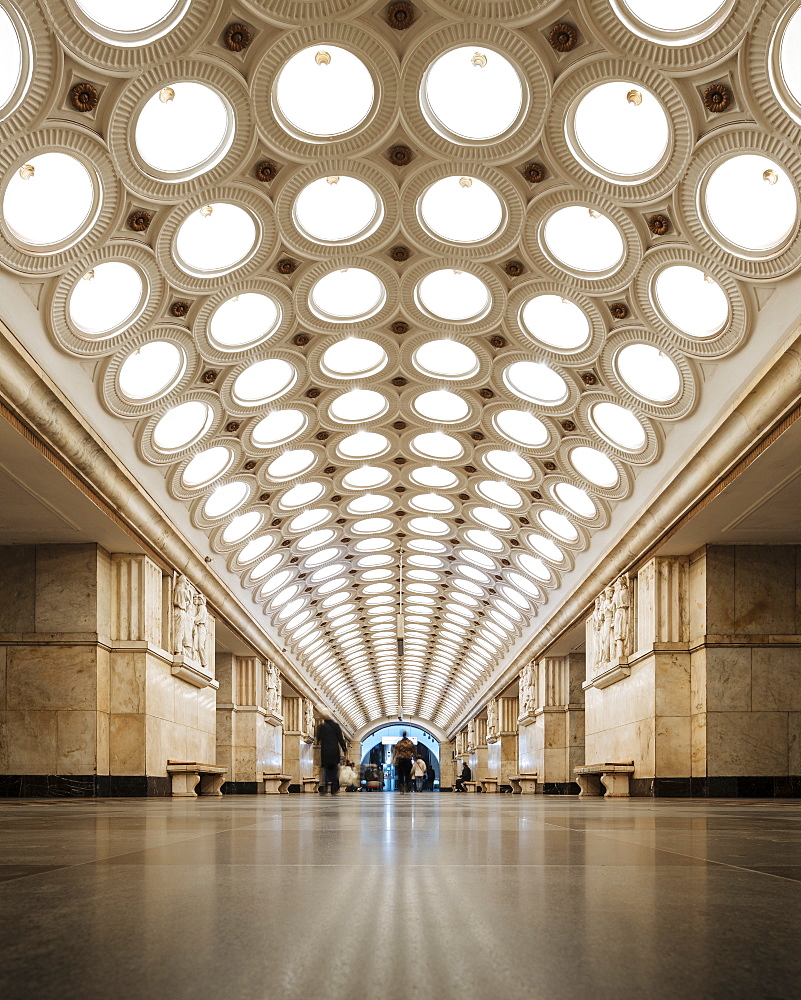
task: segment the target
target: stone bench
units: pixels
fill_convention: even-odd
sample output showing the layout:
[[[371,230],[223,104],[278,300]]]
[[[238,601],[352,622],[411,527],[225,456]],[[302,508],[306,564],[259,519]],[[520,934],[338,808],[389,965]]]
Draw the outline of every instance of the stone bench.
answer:
[[[476,793],[478,789],[478,782],[473,780],[469,781],[464,781],[463,784],[465,791],[471,793]]]
[[[498,793],[499,779],[496,777],[489,777],[487,778],[479,779],[482,791],[486,793]]]
[[[536,790],[538,774],[537,772],[533,772],[508,777],[511,786],[513,794],[536,794]]]
[[[629,797],[630,793],[629,787],[630,777],[634,770],[633,762],[613,762],[585,765],[575,768],[574,773],[580,788],[579,797],[586,796],[603,796],[605,788],[607,798],[624,797]]]
[[[317,792],[319,782],[317,777],[303,777],[300,782],[301,786],[301,791],[304,793],[312,793]]]
[[[222,796],[221,788],[228,769],[222,766],[206,764],[197,762],[168,760],[166,770],[171,779],[171,796],[178,797],[217,796]],[[199,791],[195,790],[199,784]]]
[[[276,772],[263,772],[264,790],[265,794],[289,794],[288,789],[292,780],[292,776],[283,774]]]

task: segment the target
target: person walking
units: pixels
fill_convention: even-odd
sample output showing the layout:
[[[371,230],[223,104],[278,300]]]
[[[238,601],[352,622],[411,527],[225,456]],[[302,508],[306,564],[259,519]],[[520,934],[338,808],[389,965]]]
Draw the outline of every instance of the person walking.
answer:
[[[347,792],[359,790],[360,784],[355,770],[351,761],[347,760],[339,769],[339,778],[340,786],[344,788]]]
[[[418,755],[414,761],[412,769],[412,777],[414,781],[414,790],[418,792],[422,792],[426,778],[427,770],[426,764],[422,757]]]
[[[329,717],[324,717],[317,729],[316,737],[320,747],[321,773],[320,790],[323,795],[330,789],[332,795],[337,794],[339,790],[339,775],[340,747],[343,754],[347,749],[347,745],[341,729],[337,722]]]
[[[410,789],[410,778],[415,750],[415,746],[404,730],[401,740],[395,745],[392,763],[395,768],[400,793],[407,793]]]

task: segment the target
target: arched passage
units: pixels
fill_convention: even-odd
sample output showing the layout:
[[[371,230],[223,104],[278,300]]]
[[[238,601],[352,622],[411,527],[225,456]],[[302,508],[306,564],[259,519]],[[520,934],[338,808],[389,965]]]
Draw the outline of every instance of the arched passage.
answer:
[[[380,764],[384,773],[384,789],[389,790],[394,789],[394,775],[390,766],[393,745],[406,733],[416,744],[417,749],[429,768],[429,780],[426,786],[433,789],[439,787],[440,769],[440,742],[434,735],[421,726],[411,723],[396,722],[380,724],[364,736],[360,745],[360,761],[363,767]]]

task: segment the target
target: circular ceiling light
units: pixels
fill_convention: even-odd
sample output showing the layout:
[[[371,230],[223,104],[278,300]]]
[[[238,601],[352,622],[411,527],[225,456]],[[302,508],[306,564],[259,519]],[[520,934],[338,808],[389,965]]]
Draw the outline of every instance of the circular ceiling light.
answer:
[[[482,460],[487,467],[497,474],[521,481],[529,480],[533,477],[534,471],[531,465],[521,456],[515,452],[497,449],[493,449],[483,455]]]
[[[237,556],[237,562],[242,565],[255,559],[270,549],[276,540],[270,535],[257,538],[252,540],[244,546]],[[282,557],[278,553],[279,562]],[[279,565],[278,561],[275,565]]]
[[[217,487],[206,500],[203,510],[205,517],[215,519],[227,515],[244,503],[248,496],[250,491],[246,483],[237,481]]]
[[[232,394],[237,403],[244,406],[252,406],[261,405],[282,395],[294,385],[297,379],[297,371],[293,365],[283,360],[274,358],[261,361],[249,366],[236,377],[232,389]]]
[[[464,322],[478,319],[487,313],[492,303],[489,289],[483,281],[471,273],[447,268],[428,273],[418,284],[415,293],[421,307],[435,318],[453,322]]]
[[[313,573],[310,578],[311,583],[316,584],[326,580],[330,580],[330,578],[342,572],[347,568],[343,563],[338,563],[319,570]],[[309,564],[309,560],[307,560],[307,567]]]
[[[411,442],[412,449],[419,455],[441,461],[451,461],[460,458],[463,453],[463,447],[457,439],[441,431],[418,434]]]
[[[584,311],[568,299],[552,294],[534,296],[526,302],[520,312],[520,323],[525,332],[538,341],[559,350],[571,351],[585,347],[590,337],[591,329],[589,321]]]
[[[667,322],[686,335],[700,339],[715,336],[726,326],[730,313],[728,299],[718,283],[699,269],[685,265],[671,265],[660,271],[654,280],[653,289],[655,301]]]
[[[323,565],[339,555],[339,550],[335,548],[327,548],[306,558],[305,563],[305,568],[311,568]]]
[[[76,5],[92,21],[114,33],[124,36],[146,31],[168,20],[179,8],[182,15],[188,5],[184,0],[141,0],[134,4],[109,4],[107,0],[75,0]],[[148,33],[147,41],[153,38],[152,34]],[[124,38],[118,43],[125,44]]]
[[[165,452],[178,451],[197,441],[206,433],[214,418],[213,410],[206,402],[191,400],[167,410],[153,429],[153,443],[160,450]]]
[[[594,518],[597,514],[597,506],[584,490],[569,483],[562,482],[556,484],[552,489],[553,494],[561,504],[572,512],[584,518]]]
[[[530,611],[531,607],[529,601],[519,593],[515,588],[504,585],[500,585],[499,590],[513,605],[524,611]]]
[[[388,364],[388,357],[383,347],[376,342],[362,338],[349,337],[334,344],[325,351],[322,357],[321,366],[326,373],[336,378],[354,378],[370,376],[381,371]]]
[[[371,272],[363,268],[351,267],[330,272],[314,284],[309,295],[309,303],[313,312],[322,318],[335,322],[341,322],[366,319],[376,314],[382,307],[386,298],[386,290],[380,279]]]
[[[233,454],[229,448],[222,446],[217,446],[202,451],[191,460],[181,474],[181,484],[186,488],[192,489],[208,485],[224,473],[230,466],[233,460]],[[255,514],[258,524],[259,515]]]
[[[27,38],[22,38],[14,21],[4,7],[0,6],[0,118],[5,116],[16,106],[15,97],[19,98],[23,95],[19,93],[21,83],[25,84],[22,79],[26,63],[29,57],[29,46]]]
[[[276,592],[285,586],[294,575],[294,571],[289,568],[278,573],[264,584],[261,589],[261,595],[265,596]]]
[[[46,152],[32,158],[22,167],[13,173],[6,187],[3,202],[3,218],[14,237],[25,244],[38,247],[53,247],[76,241],[93,222],[99,210],[99,200],[96,196],[96,181],[82,162],[73,156],[59,152]]]
[[[308,449],[297,449],[283,452],[272,461],[267,468],[267,476],[276,481],[289,479],[308,471],[316,464],[316,455]]]
[[[235,349],[254,344],[270,336],[280,324],[282,316],[280,308],[275,300],[269,296],[261,293],[245,292],[234,296],[221,304],[213,313],[209,322],[209,336],[213,343],[224,350]]]
[[[251,570],[249,576],[251,581],[257,581],[272,572],[281,564],[283,557],[280,553],[276,553],[262,560],[255,566]],[[248,557],[251,559],[265,549],[258,550],[254,545],[254,550]],[[242,557],[244,557],[249,545],[242,551]],[[243,558],[242,561],[249,561]]]
[[[359,520],[352,525],[352,530],[358,534],[375,534],[388,531],[392,528],[392,522],[389,518],[374,517]]]
[[[798,202],[794,185],[783,169],[767,157],[752,153],[743,153],[725,159],[711,172],[704,187],[703,200],[708,220],[716,235],[736,250],[759,254],[775,250],[785,243],[795,229],[798,216]]]
[[[306,509],[300,514],[293,518],[288,525],[288,530],[294,532],[299,532],[306,531],[319,526],[323,524],[333,516],[329,510],[323,509]]]
[[[650,91],[633,82],[614,81],[598,85],[583,96],[576,107],[567,129],[574,155],[578,154],[587,166],[595,167],[620,179],[634,178],[656,168],[667,152],[670,133],[668,118],[661,103]]]
[[[313,531],[301,538],[297,543],[298,550],[307,550],[327,544],[337,535],[333,529],[327,528]]]
[[[347,506],[347,513],[357,516],[361,516],[366,514],[377,513],[386,510],[393,505],[392,499],[386,496],[367,493],[351,501]]]
[[[510,530],[513,524],[510,518],[494,508],[479,506],[474,508],[470,511],[470,515],[480,523],[497,530]]]
[[[134,135],[135,148],[146,165],[163,174],[180,174],[182,178],[195,177],[208,170],[221,160],[230,147],[235,133],[234,119],[230,107],[215,90],[196,81],[173,82],[153,94],[141,110],[136,120]],[[170,98],[165,102],[164,95],[169,92]]]
[[[542,556],[555,562],[562,562],[564,558],[562,551],[553,541],[537,533],[529,532],[526,537],[527,543],[537,552]]]
[[[293,218],[299,230],[311,240],[327,244],[350,244],[366,238],[374,232],[380,224],[383,217],[383,206],[371,187],[359,180],[345,176],[329,176],[315,181],[305,186],[294,201]]]
[[[414,469],[410,474],[410,479],[417,484],[432,489],[449,489],[455,487],[458,483],[458,478],[451,472],[436,466],[427,466]]]
[[[602,402],[594,405],[589,412],[592,421],[601,435],[612,444],[625,450],[636,452],[642,450],[647,440],[646,432],[641,423],[632,412],[614,403]]]
[[[434,493],[429,493],[413,497],[410,501],[410,506],[417,510],[435,514],[444,515],[450,513],[454,510],[454,504],[447,498]],[[433,560],[433,562],[439,563],[439,560]]]
[[[378,433],[365,431],[359,431],[344,438],[337,446],[338,453],[344,458],[352,460],[358,460],[376,457],[386,452],[389,448],[389,440],[383,435]]]
[[[511,508],[518,508],[522,506],[523,501],[518,491],[514,489],[507,484],[502,482],[491,480],[482,480],[477,487],[477,492],[487,500]]]
[[[469,415],[470,409],[468,403],[460,396],[455,393],[445,390],[433,390],[420,394],[414,401],[414,409],[424,418],[436,423],[455,423],[463,420]]]
[[[316,138],[339,136],[357,129],[369,114],[374,104],[375,90],[372,76],[362,61],[346,49],[322,43],[303,49],[288,60],[278,74],[274,88],[274,103],[279,113],[279,122],[282,117],[290,129]]]
[[[545,364],[528,361],[519,361],[510,365],[504,370],[503,377],[510,389],[520,397],[545,406],[561,404],[568,398],[567,384],[561,376]]]
[[[613,462],[605,455],[596,449],[580,445],[569,452],[569,461],[577,473],[595,485],[604,488],[613,488],[620,482],[619,472]]]
[[[510,409],[501,411],[493,416],[493,422],[498,430],[509,440],[527,447],[538,447],[544,445],[550,436],[544,424],[532,413],[528,411]]]
[[[313,503],[325,492],[325,488],[321,483],[314,482],[300,484],[290,489],[282,495],[279,501],[279,506],[285,510],[293,509]]]
[[[666,355],[653,346],[645,344],[630,344],[623,348],[616,357],[617,366],[621,379],[633,392],[648,400],[661,403],[667,402],[677,397],[681,389],[681,376],[674,362]]]
[[[421,534],[428,535],[442,535],[447,534],[450,530],[449,525],[443,520],[431,516],[427,517],[418,517],[411,519],[408,526],[411,531]],[[417,591],[420,592],[428,592],[426,591]]]
[[[273,447],[287,442],[296,436],[305,428],[308,419],[302,411],[291,409],[274,410],[261,419],[253,428],[251,432],[251,438],[254,444],[259,447]]]
[[[70,293],[68,308],[70,321],[81,333],[94,337],[122,332],[140,315],[146,300],[146,291],[140,270],[120,261],[108,261],[94,266],[77,281]]]
[[[477,51],[475,46],[462,46],[447,52],[436,59],[428,69],[423,80],[420,97],[422,109],[430,125],[445,137],[481,141],[496,139],[509,131],[516,123],[523,107],[524,93],[520,76],[512,64],[496,51],[484,48]]]
[[[557,512],[550,510],[544,510],[539,513],[539,518],[545,528],[561,539],[567,542],[573,542],[577,541],[579,536],[577,530],[567,517]]]
[[[668,4],[656,4],[651,0],[620,0],[623,6],[645,25],[664,32],[682,33],[704,24],[726,5],[727,0],[673,0]]]
[[[491,187],[478,179],[453,175],[437,181],[426,190],[419,202],[419,212],[423,223],[433,235],[443,240],[461,244],[479,243],[495,236],[503,223],[505,213],[503,203]]]
[[[787,22],[781,37],[779,48],[779,68],[785,85],[790,95],[797,104],[801,105],[801,63],[798,58],[798,53],[801,49],[801,12],[797,9]]]
[[[440,569],[444,567],[444,564],[442,560],[435,557],[426,556],[413,556],[409,557],[408,562],[411,565],[424,568]]]
[[[221,202],[207,205],[191,213],[181,224],[175,236],[175,255],[177,264],[188,273],[211,274],[223,274],[244,263],[257,248],[259,235],[255,221],[249,212],[233,204]]]
[[[625,249],[622,236],[616,225],[608,218],[594,210],[579,206],[568,206],[553,213],[547,220],[543,229],[543,239],[545,246],[557,263],[569,269],[592,275],[613,271],[622,263]]]
[[[540,589],[525,577],[514,571],[508,572],[508,579],[524,592],[534,598],[540,597]],[[550,574],[546,573],[541,579],[546,580],[550,579]],[[531,559],[531,557],[527,557],[534,563],[540,561]]]
[[[502,552],[504,548],[503,542],[501,541],[489,531],[477,529],[468,529],[465,533],[465,538],[472,544],[493,552]]]
[[[366,539],[361,540],[354,545],[357,552],[371,552],[382,551],[393,547],[393,543],[390,539],[379,537],[380,538]]]
[[[448,550],[443,543],[430,539],[411,539],[408,544],[409,549],[416,551],[443,554]]]
[[[444,339],[445,340],[431,340],[415,350],[412,360],[416,368],[424,374],[437,378],[455,379],[470,378],[478,372],[479,365],[476,353],[465,344],[461,344],[457,341]]]
[[[363,466],[361,468],[349,471],[344,478],[342,484],[345,489],[355,491],[379,488],[389,483],[392,478],[392,474],[386,470],[379,467]]]
[[[232,544],[242,540],[250,534],[258,527],[262,520],[263,515],[257,511],[250,511],[236,517],[227,525],[222,534],[222,541],[226,544]],[[186,485],[185,481],[186,469],[182,480]],[[221,470],[225,472],[225,467]]]

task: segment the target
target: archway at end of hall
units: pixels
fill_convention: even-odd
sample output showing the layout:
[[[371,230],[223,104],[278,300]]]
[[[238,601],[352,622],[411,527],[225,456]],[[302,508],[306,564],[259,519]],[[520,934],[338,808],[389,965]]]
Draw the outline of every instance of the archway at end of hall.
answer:
[[[394,771],[391,765],[393,748],[405,732],[415,744],[417,753],[425,760],[428,772],[425,784],[426,790],[438,790],[440,775],[440,744],[436,737],[417,724],[396,722],[382,725],[364,737],[360,746],[361,763],[364,773],[370,767],[380,766],[383,776],[383,789],[388,792],[396,788]]]

